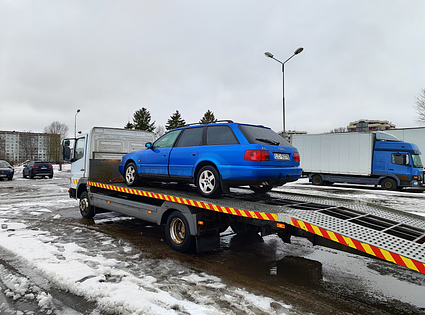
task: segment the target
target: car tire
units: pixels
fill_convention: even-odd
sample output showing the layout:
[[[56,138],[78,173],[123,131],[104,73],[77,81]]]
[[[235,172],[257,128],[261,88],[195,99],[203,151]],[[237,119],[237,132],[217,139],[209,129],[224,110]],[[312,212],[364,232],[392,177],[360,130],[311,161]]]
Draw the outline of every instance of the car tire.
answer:
[[[254,191],[255,193],[259,193],[260,194],[270,192],[273,187],[274,186],[266,185],[250,185],[250,189]]]
[[[51,175],[47,176],[51,179],[53,178],[53,175]]]
[[[89,199],[88,194],[85,190],[84,192],[82,192],[80,196],[79,207],[80,213],[82,217],[88,219],[92,219],[95,215],[95,208],[91,205]]]
[[[194,246],[194,238],[191,234],[189,225],[187,220],[183,214],[179,211],[173,211],[168,217],[166,222],[165,229],[165,234],[167,242],[172,249],[176,251],[181,253],[191,251]]]
[[[138,182],[138,174],[136,165],[134,162],[130,162],[130,163],[126,165],[124,172],[124,177],[125,181],[128,186],[135,186]]]
[[[324,184],[324,182],[321,176],[319,175],[313,175],[312,178],[312,184],[318,186],[323,186]]]
[[[390,178],[386,178],[381,181],[381,188],[385,190],[391,191],[395,191],[397,188],[397,183],[394,179]]]
[[[208,165],[201,168],[197,174],[196,180],[196,184],[198,191],[202,196],[210,198],[217,198],[222,194],[222,190],[220,182],[220,177],[218,172],[215,167],[211,166],[212,165]]]
[[[34,175],[30,174],[29,177],[31,179],[35,178],[34,177]]]

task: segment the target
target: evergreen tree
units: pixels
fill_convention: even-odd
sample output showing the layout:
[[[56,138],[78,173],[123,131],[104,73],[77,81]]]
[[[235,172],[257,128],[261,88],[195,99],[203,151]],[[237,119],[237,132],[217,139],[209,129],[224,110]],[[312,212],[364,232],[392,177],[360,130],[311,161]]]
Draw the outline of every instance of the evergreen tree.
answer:
[[[132,123],[130,122],[128,122],[124,127],[124,129],[134,129],[134,127]]]
[[[149,111],[145,108],[143,108],[136,111],[133,116],[133,124],[134,129],[138,130],[142,130],[152,132],[155,130],[155,121],[151,123],[151,115]]]
[[[214,123],[218,120],[216,119],[215,118],[214,113],[209,110],[204,114],[204,115],[200,121],[198,122],[201,124],[209,124]]]
[[[182,119],[181,115],[177,109],[176,111],[168,120],[166,126],[165,125],[166,130],[171,130],[180,127],[184,126],[186,123],[184,119]]]

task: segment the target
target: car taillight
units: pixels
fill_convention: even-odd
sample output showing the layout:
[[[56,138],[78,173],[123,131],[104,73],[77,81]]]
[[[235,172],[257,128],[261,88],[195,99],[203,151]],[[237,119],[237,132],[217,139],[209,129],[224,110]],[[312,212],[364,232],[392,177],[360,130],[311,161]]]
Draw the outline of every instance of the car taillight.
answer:
[[[300,162],[300,154],[297,152],[295,152],[294,155],[294,161],[296,162]]]
[[[53,166],[51,165],[47,168],[53,168]]]
[[[32,166],[33,169],[37,169],[39,167],[37,166]]]
[[[247,150],[244,155],[244,159],[248,161],[270,161],[270,155],[268,151],[260,150]]]

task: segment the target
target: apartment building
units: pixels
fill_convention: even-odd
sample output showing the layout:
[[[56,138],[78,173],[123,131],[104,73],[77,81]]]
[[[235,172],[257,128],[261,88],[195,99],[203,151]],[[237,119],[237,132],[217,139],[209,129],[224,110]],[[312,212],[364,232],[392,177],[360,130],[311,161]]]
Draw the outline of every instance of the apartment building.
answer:
[[[37,133],[10,131],[0,131],[0,158],[8,161],[11,163],[19,163],[27,160],[46,161],[57,162],[60,158],[60,136],[56,134]]]

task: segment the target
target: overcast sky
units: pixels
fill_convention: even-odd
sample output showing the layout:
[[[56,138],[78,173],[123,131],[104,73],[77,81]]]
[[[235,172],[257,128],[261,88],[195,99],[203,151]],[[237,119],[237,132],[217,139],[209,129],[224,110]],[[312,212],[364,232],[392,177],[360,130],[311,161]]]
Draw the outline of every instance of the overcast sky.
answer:
[[[288,59],[299,46],[305,49],[285,64],[286,129],[307,131],[311,133],[326,132],[360,119],[388,120],[398,127],[416,127],[415,99],[425,86],[425,0],[405,0],[328,0],[312,1],[262,0],[208,1],[190,0],[122,1],[94,0],[50,1],[0,0],[0,130],[40,132],[53,121],[68,124],[70,136],[74,134],[74,120],[77,109],[82,110],[77,116],[77,130],[84,130],[94,126],[122,127],[132,118],[135,111],[143,107],[148,109],[157,125],[165,125],[170,116],[178,109],[187,123],[198,122],[207,110],[213,111],[216,118],[265,125],[277,131],[282,130],[282,73],[280,64],[264,55],[267,50],[281,61]]]

